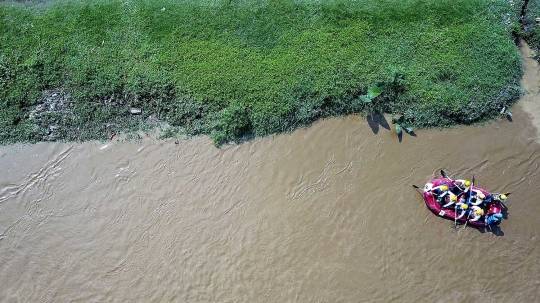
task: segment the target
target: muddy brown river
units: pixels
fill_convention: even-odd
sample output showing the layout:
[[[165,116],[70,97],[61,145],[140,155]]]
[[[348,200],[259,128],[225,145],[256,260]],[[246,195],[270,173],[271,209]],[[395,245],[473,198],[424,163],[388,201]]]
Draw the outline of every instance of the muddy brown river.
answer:
[[[145,138],[140,142],[68,143],[4,146],[0,150],[0,302],[477,302],[540,302],[540,205],[539,201],[540,125],[539,69],[524,47],[524,86],[529,92],[513,109],[513,121],[501,119],[483,126],[418,131],[416,137],[405,134],[400,140],[388,126],[389,117],[369,122],[358,116],[325,120],[295,132],[217,149],[207,137],[193,138],[180,143]],[[444,169],[453,177],[475,178],[477,185],[493,191],[512,191],[503,223],[492,231],[463,226],[453,229],[453,222],[433,215],[411,184],[422,185]]]

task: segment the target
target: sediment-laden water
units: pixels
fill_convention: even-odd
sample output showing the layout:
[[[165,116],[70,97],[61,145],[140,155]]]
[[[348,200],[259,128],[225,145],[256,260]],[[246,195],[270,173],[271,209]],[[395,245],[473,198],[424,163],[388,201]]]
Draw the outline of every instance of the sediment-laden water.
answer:
[[[292,133],[216,149],[207,137],[190,139],[177,145],[172,141],[159,141],[146,138],[142,142],[64,143],[1,147],[0,156],[0,302],[475,302],[540,302],[540,257],[539,150],[540,100],[538,93],[538,68],[523,50],[526,70],[523,84],[530,92],[513,109],[513,121],[499,120],[484,126],[419,131],[416,137],[408,135],[398,138],[388,124],[389,118],[370,120],[355,116],[322,121],[309,128]],[[437,174],[442,167],[453,177],[474,178],[479,186],[492,191],[511,191],[505,221],[493,231],[471,228],[454,230],[452,221],[441,219],[427,209],[420,195],[411,185],[422,185]]]

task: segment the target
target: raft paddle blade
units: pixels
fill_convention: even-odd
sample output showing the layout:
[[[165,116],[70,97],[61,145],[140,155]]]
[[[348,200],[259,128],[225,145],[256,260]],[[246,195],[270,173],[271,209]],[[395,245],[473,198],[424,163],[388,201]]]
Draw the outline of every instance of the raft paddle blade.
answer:
[[[445,171],[441,169],[440,172],[441,176],[445,178],[447,178],[447,175]]]
[[[413,188],[415,188],[419,194],[423,196],[422,189],[419,187],[413,184],[413,186],[412,184]]]

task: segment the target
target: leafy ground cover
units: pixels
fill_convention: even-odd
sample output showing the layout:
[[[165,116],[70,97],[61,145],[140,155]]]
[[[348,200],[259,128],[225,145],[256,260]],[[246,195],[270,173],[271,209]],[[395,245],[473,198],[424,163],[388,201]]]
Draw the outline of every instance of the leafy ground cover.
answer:
[[[217,145],[248,137],[274,134],[305,126],[320,118],[357,113],[387,112],[403,117],[403,123],[417,127],[443,127],[457,124],[482,122],[497,116],[501,109],[512,105],[520,96],[521,62],[511,36],[515,7],[507,0],[345,0],[320,1],[290,0],[139,1],[59,0],[47,2],[0,2],[0,143],[21,141],[106,139],[114,133],[145,128],[151,120],[165,121],[173,127],[165,133],[210,134]],[[132,115],[131,108],[141,109],[141,115]]]
[[[521,5],[526,4],[525,14],[525,18],[522,20],[521,27],[517,32],[526,40],[529,45],[534,51],[536,53],[535,58],[536,60],[540,60],[540,23],[535,20],[540,17],[540,5],[539,1],[527,1],[521,0]]]

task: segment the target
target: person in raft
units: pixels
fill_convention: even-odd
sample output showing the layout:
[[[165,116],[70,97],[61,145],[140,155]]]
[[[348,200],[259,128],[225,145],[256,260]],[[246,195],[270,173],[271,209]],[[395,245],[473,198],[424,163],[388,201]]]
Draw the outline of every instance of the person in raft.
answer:
[[[493,202],[492,197],[493,196],[489,193],[485,195],[484,201],[487,205],[488,204]]]
[[[471,208],[471,212],[469,221],[472,222],[478,221],[483,215],[484,213],[483,209],[478,206],[472,206]]]
[[[459,179],[460,180],[455,180],[454,179],[452,192],[454,192],[457,196],[458,194],[467,192],[471,183],[469,180],[465,180]]]
[[[459,203],[462,203],[469,204],[469,192],[465,192],[460,195],[459,196]]]
[[[507,198],[508,197],[504,194],[493,194],[492,197],[493,202],[496,202],[505,203],[505,202]]]
[[[476,190],[472,190],[471,193],[471,197],[469,201],[470,204],[474,206],[477,206],[481,204],[485,201],[486,197],[481,191]]]
[[[431,192],[438,202],[441,202],[442,198],[447,194],[449,189],[447,185],[444,184],[433,188],[431,191]]]
[[[467,214],[469,210],[468,209],[468,205],[465,203],[460,203],[462,202],[458,203],[457,202],[455,209],[456,207],[456,213],[457,219],[461,219],[463,217]]]
[[[472,183],[468,180],[460,179],[456,180],[454,180],[453,185],[459,187],[462,191],[466,191],[471,184]]]
[[[486,221],[486,225],[490,225],[499,223],[502,220],[503,216],[501,213],[496,213],[494,214],[488,215]]]
[[[445,208],[446,208],[457,202],[457,196],[451,192],[449,191],[444,197],[444,199],[441,199],[440,203],[444,209]],[[445,203],[444,205],[442,204]]]

